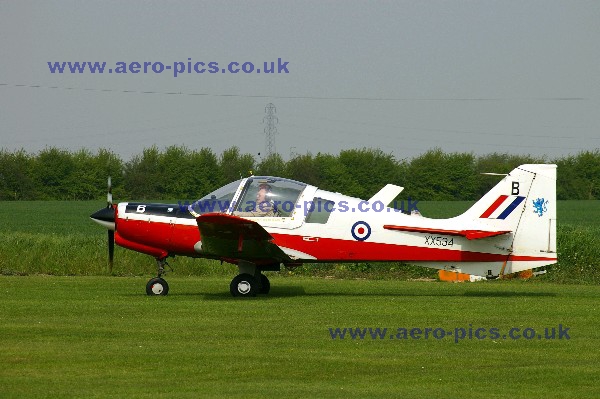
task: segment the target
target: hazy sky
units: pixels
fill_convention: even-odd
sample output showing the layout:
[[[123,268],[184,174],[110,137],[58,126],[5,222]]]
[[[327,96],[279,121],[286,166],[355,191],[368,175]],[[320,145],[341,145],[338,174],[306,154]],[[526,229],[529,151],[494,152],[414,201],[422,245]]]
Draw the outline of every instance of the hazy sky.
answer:
[[[279,120],[276,148],[287,160],[291,153],[326,152],[337,154],[341,149],[373,147],[400,158],[410,158],[437,146],[448,152],[471,151],[477,154],[500,152],[555,157],[600,147],[600,1],[328,1],[241,1],[177,2],[142,1],[90,2],[0,1],[0,148],[38,151],[49,145],[72,150],[110,148],[127,160],[155,143],[160,148],[175,144],[191,148],[210,147],[217,153],[235,144],[246,153],[265,153],[264,119],[266,103],[275,103]],[[47,61],[105,61],[110,69],[118,62],[162,62],[165,66],[188,60],[217,63],[224,69],[230,61],[251,62],[257,65],[280,58],[287,63],[288,74],[185,73],[175,78],[172,72],[127,74],[50,73]]]

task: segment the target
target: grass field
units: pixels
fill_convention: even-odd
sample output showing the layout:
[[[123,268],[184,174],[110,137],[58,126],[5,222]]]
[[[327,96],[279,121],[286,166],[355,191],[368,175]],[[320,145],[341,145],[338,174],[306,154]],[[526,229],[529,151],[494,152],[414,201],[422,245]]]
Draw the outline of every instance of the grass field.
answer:
[[[353,397],[402,398],[600,398],[600,343],[599,324],[600,287],[512,281],[453,284],[430,282],[334,280],[297,277],[272,277],[272,294],[246,301],[230,298],[226,278],[170,278],[171,292],[168,297],[147,297],[143,291],[146,278],[19,276],[1,276],[0,281],[0,338],[0,397],[5,398],[161,398],[254,398],[346,398]],[[539,332],[561,325],[569,329],[562,339],[494,339],[462,339],[456,343],[453,337],[421,339],[396,339],[397,328],[487,329],[497,328],[504,334],[514,327],[523,330],[529,326]],[[329,328],[389,328],[384,338],[332,339]]]

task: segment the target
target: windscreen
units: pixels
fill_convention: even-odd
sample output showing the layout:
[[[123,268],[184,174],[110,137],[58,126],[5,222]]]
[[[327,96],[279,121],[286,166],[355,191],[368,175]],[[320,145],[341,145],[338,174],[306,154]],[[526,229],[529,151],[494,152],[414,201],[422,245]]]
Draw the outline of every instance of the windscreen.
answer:
[[[232,205],[232,201],[239,186],[243,179],[241,179],[228,184],[214,191],[190,205],[190,213],[195,214],[200,214],[216,212],[227,212]]]

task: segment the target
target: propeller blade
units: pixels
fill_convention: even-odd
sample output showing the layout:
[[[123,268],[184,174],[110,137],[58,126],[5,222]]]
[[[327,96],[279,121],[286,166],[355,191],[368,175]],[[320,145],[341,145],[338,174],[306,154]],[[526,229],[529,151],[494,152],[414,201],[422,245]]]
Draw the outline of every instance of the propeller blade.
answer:
[[[111,178],[109,175],[108,179],[108,183],[107,200],[107,207],[111,207],[113,203],[112,193],[112,189]]]
[[[112,230],[108,230],[108,255],[109,264],[108,269],[109,267],[109,273],[112,274],[113,265],[114,253],[114,231]]]

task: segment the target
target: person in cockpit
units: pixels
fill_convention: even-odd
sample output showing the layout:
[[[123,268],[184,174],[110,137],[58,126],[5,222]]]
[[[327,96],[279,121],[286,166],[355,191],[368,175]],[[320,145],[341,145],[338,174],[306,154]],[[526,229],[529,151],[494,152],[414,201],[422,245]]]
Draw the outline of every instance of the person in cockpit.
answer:
[[[243,211],[235,211],[233,214],[237,216],[248,217],[262,217],[277,216],[277,212],[274,208],[274,203],[268,197],[271,193],[272,188],[269,184],[265,183],[261,183],[258,188],[259,188],[256,195],[256,200],[253,204],[254,208],[249,210]]]

